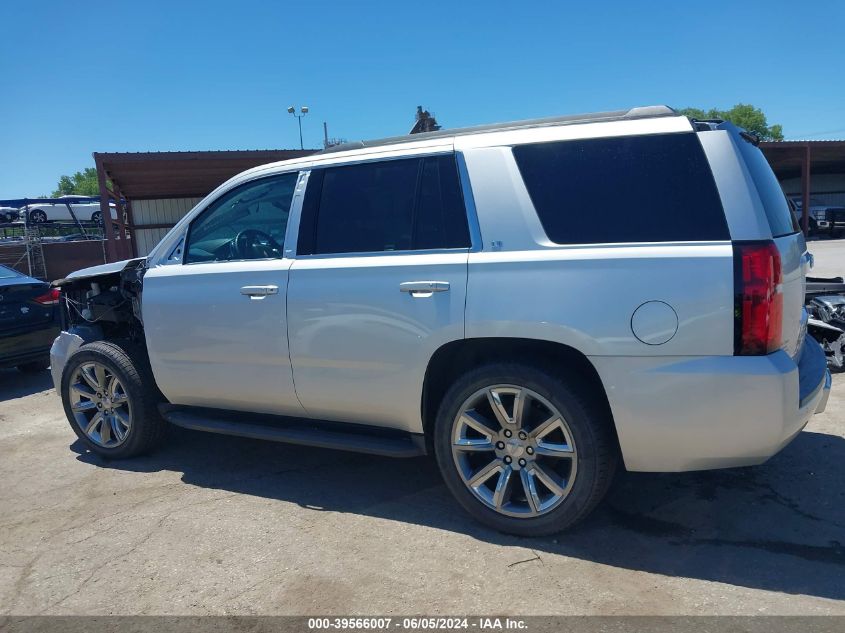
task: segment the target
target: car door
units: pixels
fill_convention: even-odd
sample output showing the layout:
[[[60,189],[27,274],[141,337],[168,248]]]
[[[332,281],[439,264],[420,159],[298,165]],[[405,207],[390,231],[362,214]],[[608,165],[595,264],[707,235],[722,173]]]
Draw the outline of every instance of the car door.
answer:
[[[286,415],[303,413],[294,391],[287,342],[285,302],[289,268],[293,260],[284,257],[284,240],[298,173],[284,173],[247,182],[219,196],[190,222],[183,248],[181,240],[168,259],[176,264],[150,267],[143,280],[143,317],[151,365],[159,388],[172,403],[177,404]]]
[[[421,394],[427,362],[436,349],[447,342],[463,338],[469,233],[454,154],[376,161],[311,170],[300,223],[296,260],[291,267],[288,298],[289,339],[296,391],[309,416],[349,422],[395,427],[414,432],[421,431]]]

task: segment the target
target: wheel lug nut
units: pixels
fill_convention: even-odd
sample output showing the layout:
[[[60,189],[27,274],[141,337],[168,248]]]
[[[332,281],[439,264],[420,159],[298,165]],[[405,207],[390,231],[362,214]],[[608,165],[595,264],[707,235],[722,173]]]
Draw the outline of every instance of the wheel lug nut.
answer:
[[[518,436],[520,440],[525,440],[527,439],[527,435],[525,432],[521,431],[520,431]]]
[[[526,450],[527,454],[531,455],[534,454],[534,450],[533,447],[528,446]]]
[[[500,450],[504,449],[505,445],[504,442],[500,441],[496,443],[496,448]]]
[[[99,408],[101,409],[103,405],[101,405],[103,404],[98,402],[96,405],[98,409]]]
[[[512,458],[509,456],[505,456],[504,459],[504,461],[506,464],[510,464],[512,462]]]
[[[510,437],[512,436],[512,432],[510,430],[506,429],[504,432],[505,437],[511,438]]]
[[[526,464],[527,463],[525,459],[524,458],[520,458],[518,464],[519,462],[519,465],[524,467]]]
[[[96,395],[97,398],[102,398],[102,394],[98,392]]]

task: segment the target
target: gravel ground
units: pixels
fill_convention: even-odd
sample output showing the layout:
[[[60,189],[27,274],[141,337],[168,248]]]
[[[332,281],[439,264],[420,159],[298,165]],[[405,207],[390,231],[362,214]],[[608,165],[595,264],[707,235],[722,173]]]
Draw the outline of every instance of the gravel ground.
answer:
[[[845,375],[835,376],[829,406],[781,453],[760,467],[687,474],[622,474],[605,503],[580,527],[556,538],[526,539],[503,536],[475,525],[451,500],[429,459],[396,460],[253,441],[173,429],[167,446],[150,457],[109,464],[84,451],[68,426],[46,373],[28,377],[11,370],[0,373],[0,614],[609,614],[845,614]],[[845,262],[845,242],[813,242],[818,274],[830,274]]]

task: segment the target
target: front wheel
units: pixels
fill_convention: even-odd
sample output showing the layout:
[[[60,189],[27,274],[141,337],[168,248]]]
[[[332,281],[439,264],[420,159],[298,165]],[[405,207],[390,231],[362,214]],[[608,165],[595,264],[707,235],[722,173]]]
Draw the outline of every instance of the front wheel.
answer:
[[[166,424],[157,411],[159,395],[142,350],[108,341],[97,341],[80,347],[68,360],[62,374],[61,393],[65,413],[72,428],[89,450],[107,458],[118,459],[136,456],[151,449],[161,440]]]
[[[43,223],[47,221],[47,217],[46,213],[42,210],[37,209],[32,211],[31,211],[29,215],[30,223],[35,224],[39,224]]]
[[[435,425],[434,447],[439,467],[447,485],[460,504],[479,521],[502,532],[524,536],[538,536],[556,533],[579,522],[595,507],[607,491],[617,463],[617,450],[608,413],[588,387],[562,379],[550,371],[529,365],[496,363],[477,368],[460,378],[443,398]]]
[[[100,211],[96,211],[92,214],[91,219],[91,221],[97,225],[101,225],[102,223],[102,212]]]

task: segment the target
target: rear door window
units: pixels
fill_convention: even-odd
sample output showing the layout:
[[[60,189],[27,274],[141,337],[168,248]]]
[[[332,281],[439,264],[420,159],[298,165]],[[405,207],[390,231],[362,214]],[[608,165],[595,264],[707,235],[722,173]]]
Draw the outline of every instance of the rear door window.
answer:
[[[578,140],[522,145],[513,148],[515,159],[540,220],[549,238],[559,244],[696,241],[726,240],[730,237],[719,195],[704,153],[695,134],[685,133]]]
[[[373,162],[312,170],[303,206],[298,251],[300,255],[315,254],[368,253],[469,247],[470,242],[465,209],[461,193],[454,155],[427,157]]]

